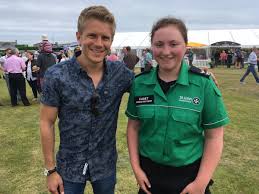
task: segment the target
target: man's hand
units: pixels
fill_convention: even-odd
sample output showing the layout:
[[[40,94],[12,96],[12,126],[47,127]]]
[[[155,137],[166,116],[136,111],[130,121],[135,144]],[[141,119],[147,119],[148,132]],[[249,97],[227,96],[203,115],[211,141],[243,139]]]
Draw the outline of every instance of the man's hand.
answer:
[[[47,177],[47,187],[50,193],[51,192],[53,194],[64,194],[64,190],[63,183],[61,176],[56,172],[53,173]]]
[[[207,67],[204,67],[202,68],[205,73],[209,74],[212,78],[217,87],[219,88],[219,84],[215,76],[212,72],[209,71]]]

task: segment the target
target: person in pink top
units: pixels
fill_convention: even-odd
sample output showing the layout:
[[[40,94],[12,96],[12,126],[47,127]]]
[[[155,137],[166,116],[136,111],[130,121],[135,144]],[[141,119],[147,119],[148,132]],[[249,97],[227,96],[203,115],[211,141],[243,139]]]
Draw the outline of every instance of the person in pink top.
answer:
[[[111,53],[108,57],[107,55],[107,60],[110,61],[118,61],[119,59],[119,58],[116,53],[116,51],[111,51]]]
[[[225,65],[227,61],[227,55],[224,49],[220,54],[221,65]]]
[[[22,73],[26,68],[25,62],[24,62],[22,58],[16,56],[16,49],[11,49],[11,53],[10,51],[11,56],[7,58],[4,64],[4,70],[7,74],[8,72],[10,89],[11,99],[11,105],[13,106],[17,106],[17,91],[19,90],[22,102],[23,102],[24,106],[29,106],[30,104],[26,96],[26,90],[25,79]]]

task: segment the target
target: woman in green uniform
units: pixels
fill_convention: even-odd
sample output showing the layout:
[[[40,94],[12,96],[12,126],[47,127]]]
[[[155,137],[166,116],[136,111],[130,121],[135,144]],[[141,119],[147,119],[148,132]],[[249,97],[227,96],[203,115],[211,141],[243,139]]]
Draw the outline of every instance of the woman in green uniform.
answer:
[[[221,156],[223,145],[223,125],[227,124],[229,121],[220,92],[209,75],[204,74],[197,68],[188,66],[183,59],[186,51],[187,40],[187,30],[185,24],[179,19],[169,17],[160,19],[153,27],[151,33],[151,44],[154,58],[159,66],[137,76],[132,86],[127,108],[126,113],[128,117],[127,136],[131,164],[140,189],[139,194],[145,193],[150,194],[197,194],[210,193],[209,188],[212,182],[211,179]]]

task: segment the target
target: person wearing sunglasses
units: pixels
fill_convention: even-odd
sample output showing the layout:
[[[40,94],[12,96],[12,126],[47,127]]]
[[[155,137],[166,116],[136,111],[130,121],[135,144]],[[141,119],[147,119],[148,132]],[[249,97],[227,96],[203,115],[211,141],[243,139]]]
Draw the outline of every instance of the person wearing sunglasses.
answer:
[[[73,193],[80,194],[84,192],[87,180],[91,182],[95,194],[113,194],[116,182],[116,163],[117,159],[116,142],[115,138],[117,125],[119,107],[123,94],[128,91],[134,78],[134,74],[120,61],[113,62],[104,60],[110,50],[115,31],[115,22],[114,17],[104,6],[92,6],[82,10],[78,20],[78,27],[76,36],[81,49],[73,58],[50,67],[45,74],[42,90],[40,118],[41,138],[43,152],[45,164],[45,174],[47,177],[47,184],[48,190],[52,193]],[[57,117],[60,119],[58,124],[60,139],[59,149],[55,159],[54,154],[55,136],[54,125]]]

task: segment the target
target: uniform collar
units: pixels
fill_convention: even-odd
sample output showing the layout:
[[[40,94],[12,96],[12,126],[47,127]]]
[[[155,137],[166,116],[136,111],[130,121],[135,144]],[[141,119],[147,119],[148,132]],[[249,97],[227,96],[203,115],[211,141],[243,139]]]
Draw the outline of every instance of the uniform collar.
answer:
[[[157,83],[157,75],[158,67],[154,68],[153,67],[150,71],[150,72],[149,76],[146,76],[146,78],[142,80],[142,83],[146,85],[153,85]]]
[[[180,72],[179,73],[178,78],[176,83],[178,84],[185,85],[189,85],[189,75],[188,73],[189,67],[183,59],[181,66]]]
[[[189,77],[188,72],[189,68],[185,61],[183,59],[181,66],[181,67],[178,78],[176,83],[178,84],[185,85],[189,85]],[[152,85],[157,83],[157,75],[159,66],[155,67],[157,68],[152,68],[149,76],[148,76],[141,82],[147,85]]]

